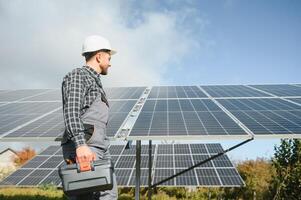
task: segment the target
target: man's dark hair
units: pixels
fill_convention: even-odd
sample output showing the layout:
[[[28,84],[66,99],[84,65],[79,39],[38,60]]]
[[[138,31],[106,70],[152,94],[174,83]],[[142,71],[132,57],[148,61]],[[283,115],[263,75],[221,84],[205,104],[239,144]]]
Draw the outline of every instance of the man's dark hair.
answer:
[[[102,52],[110,53],[110,50],[106,49],[102,49],[100,50],[99,50],[91,52],[87,52],[83,54],[85,58],[86,62],[88,62],[91,58],[97,54],[97,53]]]

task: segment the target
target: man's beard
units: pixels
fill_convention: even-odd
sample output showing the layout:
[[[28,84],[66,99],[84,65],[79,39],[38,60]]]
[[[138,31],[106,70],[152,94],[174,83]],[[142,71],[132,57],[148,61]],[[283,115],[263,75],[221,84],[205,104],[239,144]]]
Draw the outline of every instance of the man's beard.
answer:
[[[103,75],[107,75],[108,71],[107,69],[103,70],[102,70],[100,74]]]
[[[108,68],[104,69],[101,67],[100,66],[101,71],[100,74],[103,75],[107,75],[108,73]]]

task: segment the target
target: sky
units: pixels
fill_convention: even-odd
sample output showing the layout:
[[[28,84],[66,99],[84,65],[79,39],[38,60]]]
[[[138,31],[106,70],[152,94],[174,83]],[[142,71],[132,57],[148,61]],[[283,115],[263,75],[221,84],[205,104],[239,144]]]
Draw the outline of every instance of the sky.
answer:
[[[81,56],[81,45],[87,35],[98,34],[108,38],[118,53],[112,57],[112,65],[108,76],[101,77],[103,84],[108,87],[117,86],[179,85],[245,84],[292,83],[301,83],[301,39],[301,2],[297,0],[221,0],[217,1],[207,0],[188,0],[176,1],[170,0],[118,1],[114,0],[108,1],[92,0],[88,1],[72,0],[67,1],[55,0],[14,0],[8,1],[0,0],[0,23],[1,27],[0,36],[0,89],[20,89],[59,88],[64,75],[71,70],[84,64],[84,60]],[[274,145],[279,143],[279,140],[263,140],[254,142],[230,155],[235,159],[244,158],[253,158],[272,155]],[[230,145],[237,141],[230,141],[223,144]]]

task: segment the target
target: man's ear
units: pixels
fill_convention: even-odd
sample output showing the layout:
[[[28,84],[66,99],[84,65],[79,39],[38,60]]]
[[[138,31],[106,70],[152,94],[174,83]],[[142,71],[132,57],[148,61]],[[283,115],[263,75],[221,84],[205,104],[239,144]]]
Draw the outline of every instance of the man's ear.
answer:
[[[101,60],[101,53],[97,53],[96,56],[96,61],[99,63]]]

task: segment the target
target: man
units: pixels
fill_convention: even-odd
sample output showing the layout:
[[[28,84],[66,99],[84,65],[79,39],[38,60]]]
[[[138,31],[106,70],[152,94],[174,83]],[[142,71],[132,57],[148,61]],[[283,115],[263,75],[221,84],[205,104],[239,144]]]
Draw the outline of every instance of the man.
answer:
[[[106,135],[106,127],[108,120],[108,109],[109,105],[100,79],[100,75],[106,75],[110,66],[111,55],[117,53],[112,49],[108,40],[100,36],[94,35],[86,38],[82,48],[82,56],[84,56],[86,61],[86,65],[80,68],[77,68],[68,73],[63,79],[62,88],[63,109],[65,125],[66,127],[62,142],[63,156],[68,165],[77,161],[78,163],[87,162],[98,159],[110,159],[110,155],[108,151],[109,141]],[[71,198],[75,199],[117,199],[117,186],[115,174],[114,173],[113,179],[114,185],[112,190],[101,192],[89,193]]]

